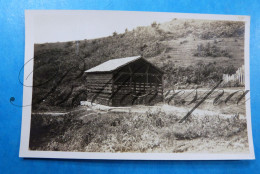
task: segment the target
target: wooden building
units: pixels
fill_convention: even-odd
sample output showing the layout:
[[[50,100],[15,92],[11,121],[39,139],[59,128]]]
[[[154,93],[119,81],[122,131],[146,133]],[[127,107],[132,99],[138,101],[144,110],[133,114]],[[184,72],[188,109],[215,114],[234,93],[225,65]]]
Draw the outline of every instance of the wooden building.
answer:
[[[136,57],[131,57],[115,59],[112,59],[101,64],[84,72],[87,74],[86,81],[87,79],[87,100],[96,103],[111,106],[125,106],[141,104],[148,105],[152,105],[159,102],[163,102],[163,72],[158,68],[140,56],[134,56]]]

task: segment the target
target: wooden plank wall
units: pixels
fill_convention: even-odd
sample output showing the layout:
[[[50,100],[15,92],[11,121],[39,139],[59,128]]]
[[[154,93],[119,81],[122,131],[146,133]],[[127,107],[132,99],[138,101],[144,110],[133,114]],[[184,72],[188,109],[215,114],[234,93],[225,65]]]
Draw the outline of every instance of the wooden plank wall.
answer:
[[[87,100],[92,102],[95,103],[106,105],[112,105],[112,100],[110,100],[110,99],[112,92],[113,85],[112,76],[113,78],[112,74],[88,74],[87,77],[87,91],[88,95]]]
[[[163,90],[162,83],[134,83],[131,87],[130,83],[126,83],[124,84],[120,83],[116,83],[114,86],[114,90],[113,101],[112,101],[114,106],[119,106],[126,105],[124,106],[140,104],[149,105],[154,105],[155,103],[162,102],[163,100]]]
[[[87,75],[87,87],[88,99],[86,100],[96,103],[111,106],[128,106],[140,104],[149,105],[153,105],[159,102],[163,102],[163,75],[159,72],[152,66],[142,60],[137,61],[139,62],[134,62],[128,65],[123,67],[119,70],[112,73],[95,73]],[[136,68],[138,63],[139,68]]]

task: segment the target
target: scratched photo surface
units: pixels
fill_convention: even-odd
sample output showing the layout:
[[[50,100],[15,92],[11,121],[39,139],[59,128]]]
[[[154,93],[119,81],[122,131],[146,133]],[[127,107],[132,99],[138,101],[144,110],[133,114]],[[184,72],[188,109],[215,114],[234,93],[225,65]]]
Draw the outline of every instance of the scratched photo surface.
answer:
[[[29,148],[33,151],[113,152],[170,153],[249,153],[246,113],[246,104],[245,77],[244,56],[245,22],[171,18],[165,22],[155,19],[148,24],[129,27],[127,19],[120,25],[120,29],[113,31],[106,35],[98,35],[91,37],[83,37],[76,40],[58,41],[44,41],[34,44],[34,61],[32,107]]]

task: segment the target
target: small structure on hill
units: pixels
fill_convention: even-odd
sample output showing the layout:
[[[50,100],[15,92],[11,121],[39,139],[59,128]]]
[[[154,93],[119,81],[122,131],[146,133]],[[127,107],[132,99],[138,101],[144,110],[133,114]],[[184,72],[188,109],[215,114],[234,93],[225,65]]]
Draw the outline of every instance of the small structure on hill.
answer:
[[[157,67],[140,56],[136,56],[132,57],[128,57],[124,58],[112,59],[101,64],[84,72],[87,74],[86,81],[87,79],[87,100],[96,103],[111,106],[125,106],[141,104],[148,105],[152,105],[159,102],[163,102],[163,71],[158,68]]]

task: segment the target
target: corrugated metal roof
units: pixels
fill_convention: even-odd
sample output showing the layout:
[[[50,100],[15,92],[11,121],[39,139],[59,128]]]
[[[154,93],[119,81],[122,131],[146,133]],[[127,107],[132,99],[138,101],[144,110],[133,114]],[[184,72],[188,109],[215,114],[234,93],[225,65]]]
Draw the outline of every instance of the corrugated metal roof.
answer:
[[[108,72],[118,69],[118,68],[123,66],[129,64],[129,63],[141,58],[141,56],[133,56],[135,57],[130,57],[122,58],[112,59],[101,64],[90,69],[84,72],[90,73],[91,72]]]

